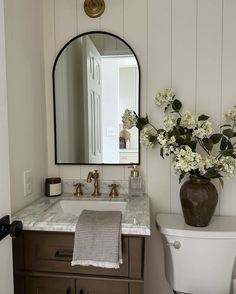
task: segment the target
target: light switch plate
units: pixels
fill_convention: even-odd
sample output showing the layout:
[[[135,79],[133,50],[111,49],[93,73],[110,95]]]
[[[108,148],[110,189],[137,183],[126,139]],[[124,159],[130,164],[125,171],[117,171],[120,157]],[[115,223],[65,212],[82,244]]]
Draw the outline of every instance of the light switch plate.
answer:
[[[28,171],[24,171],[24,197],[26,197],[32,194],[33,192],[33,183],[32,170],[26,170]]]

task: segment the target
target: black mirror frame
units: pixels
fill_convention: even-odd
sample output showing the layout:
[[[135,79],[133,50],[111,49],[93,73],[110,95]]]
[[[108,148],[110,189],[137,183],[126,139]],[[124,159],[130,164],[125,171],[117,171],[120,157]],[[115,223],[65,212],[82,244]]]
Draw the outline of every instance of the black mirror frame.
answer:
[[[138,70],[139,74],[138,97],[138,115],[140,115],[140,104],[141,78],[141,74],[140,65],[137,56],[133,50],[127,42],[120,37],[114,34],[108,32],[102,31],[89,31],[78,35],[74,37],[69,41],[62,47],[57,55],[53,65],[52,75],[53,91],[53,106],[54,128],[54,141],[55,165],[94,165],[115,166],[127,166],[132,165],[132,163],[62,163],[58,162],[57,157],[57,138],[56,117],[56,110],[55,83],[55,70],[57,63],[57,62],[65,48],[72,42],[77,39],[86,35],[95,34],[93,33],[100,34],[104,34],[117,38],[127,46],[133,54],[137,62]],[[139,139],[138,146],[139,150],[138,155],[138,162],[133,164],[137,165],[141,165],[141,159],[140,130],[138,133],[138,141]]]

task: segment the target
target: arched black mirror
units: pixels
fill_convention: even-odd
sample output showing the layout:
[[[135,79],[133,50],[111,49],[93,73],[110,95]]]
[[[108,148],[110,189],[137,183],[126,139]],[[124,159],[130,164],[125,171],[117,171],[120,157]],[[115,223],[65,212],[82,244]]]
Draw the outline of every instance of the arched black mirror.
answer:
[[[128,130],[124,130],[121,118],[125,109],[132,109],[139,115],[140,93],[140,70],[137,58],[129,45],[120,38],[112,34],[104,32],[88,32],[80,35],[74,38],[63,47],[56,58],[53,69],[54,112],[55,132],[55,154],[56,164],[128,164],[132,163],[139,164],[140,159],[139,144],[139,133],[137,129]]]

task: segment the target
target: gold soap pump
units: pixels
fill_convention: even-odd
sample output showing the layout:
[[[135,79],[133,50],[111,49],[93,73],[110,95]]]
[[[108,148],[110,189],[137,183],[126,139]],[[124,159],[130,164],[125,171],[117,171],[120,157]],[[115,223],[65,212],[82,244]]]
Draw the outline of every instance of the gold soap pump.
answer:
[[[140,174],[140,172],[137,165],[133,165],[133,166],[128,167],[131,168],[131,171],[129,179],[129,194],[133,196],[139,196],[143,195],[143,193],[144,187],[142,178]]]

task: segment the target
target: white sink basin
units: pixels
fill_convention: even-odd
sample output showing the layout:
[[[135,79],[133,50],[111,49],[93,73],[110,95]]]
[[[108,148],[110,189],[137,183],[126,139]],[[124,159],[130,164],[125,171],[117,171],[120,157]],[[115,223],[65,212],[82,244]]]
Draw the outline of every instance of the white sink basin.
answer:
[[[108,211],[120,211],[124,213],[127,203],[128,202],[122,201],[99,201],[75,200],[60,200],[57,202],[46,211],[56,213],[72,214],[78,216],[80,215],[82,211],[86,209],[87,210]]]

